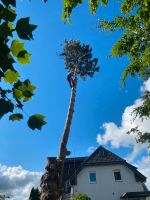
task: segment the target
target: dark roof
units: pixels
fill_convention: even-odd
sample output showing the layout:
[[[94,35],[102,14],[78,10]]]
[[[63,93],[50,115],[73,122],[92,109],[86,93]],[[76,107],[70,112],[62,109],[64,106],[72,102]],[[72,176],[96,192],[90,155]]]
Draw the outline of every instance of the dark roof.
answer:
[[[66,159],[64,166],[64,177],[63,179],[65,183],[67,180],[71,180],[71,184],[75,184],[76,175],[85,167],[90,166],[94,166],[94,165],[98,166],[103,165],[122,164],[126,166],[134,172],[136,180],[137,181],[145,182],[146,181],[146,177],[140,173],[137,169],[137,168],[126,162],[126,161],[110,151],[101,146],[100,146],[88,157],[67,158]]]
[[[149,197],[150,195],[150,191],[146,191],[142,192],[128,192],[122,195],[121,198],[122,199],[131,198],[144,197]]]
[[[69,181],[71,182],[71,185],[75,185],[76,183],[76,179],[77,175],[84,167],[91,166],[98,166],[107,165],[120,164],[124,165],[133,171],[135,175],[136,181],[144,182],[146,181],[146,177],[141,174],[137,169],[137,168],[126,162],[126,161],[110,151],[101,146],[100,146],[88,157],[80,157],[70,158],[66,158],[64,165],[64,173],[63,178],[64,186],[66,182]],[[52,157],[48,159],[56,159],[56,157]]]
[[[86,162],[87,165],[102,164],[100,165],[104,164],[104,165],[108,163],[109,164],[113,163],[113,162],[117,163],[115,162],[124,162],[124,160],[115,154],[104,148],[104,147],[101,146],[95,150],[88,158]]]

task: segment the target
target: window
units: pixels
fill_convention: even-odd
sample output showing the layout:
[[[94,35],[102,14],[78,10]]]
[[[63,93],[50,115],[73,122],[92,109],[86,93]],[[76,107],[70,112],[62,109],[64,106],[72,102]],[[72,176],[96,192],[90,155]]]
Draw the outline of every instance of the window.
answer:
[[[120,170],[114,170],[114,176],[116,181],[121,181],[122,180]]]
[[[105,156],[105,152],[106,151],[103,150],[99,151],[99,155],[100,157],[104,157]]]
[[[90,183],[96,183],[96,172],[89,172],[89,177]]]

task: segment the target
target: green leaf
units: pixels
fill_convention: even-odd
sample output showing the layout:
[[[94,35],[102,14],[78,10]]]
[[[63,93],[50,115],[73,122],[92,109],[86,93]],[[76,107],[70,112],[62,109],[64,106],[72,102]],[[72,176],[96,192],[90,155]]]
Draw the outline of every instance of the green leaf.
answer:
[[[13,88],[13,94],[14,98],[19,99],[23,98],[24,97],[21,90],[17,89],[18,88]]]
[[[14,121],[21,121],[23,119],[23,115],[19,113],[15,113],[17,114],[13,114],[9,116],[9,120]]]
[[[111,51],[111,55],[114,56],[119,56],[119,51],[120,45],[120,41],[116,41],[118,42],[112,47]]]
[[[13,69],[13,65],[11,65],[15,62],[14,61],[11,55],[10,54],[10,50],[6,43],[7,42],[2,42],[1,39],[2,39],[0,36],[0,67],[3,72],[5,72],[9,69]]]
[[[11,7],[6,7],[4,8],[0,3],[0,18],[5,20],[6,21],[13,22],[15,20],[16,16],[16,11],[10,8]]]
[[[13,40],[11,46],[10,50],[12,51],[13,55],[17,57],[20,52],[25,50],[24,45],[24,43],[22,43],[18,40],[20,39],[15,39],[17,40]]]
[[[41,127],[46,124],[48,123],[44,120],[45,118],[46,117],[40,114],[36,114],[31,116],[30,115],[28,122],[29,129],[30,128],[33,130],[37,129],[41,130]]]
[[[19,63],[22,64],[29,64],[30,62],[30,58],[31,54],[30,54],[26,51],[24,47],[24,43],[22,43],[17,39],[15,40],[13,40],[11,46],[10,50],[12,51],[13,55],[17,57]]]
[[[30,62],[30,60],[31,54],[29,53],[25,50],[23,51],[21,51],[18,55],[18,62],[21,64],[29,64]]]
[[[11,5],[15,7],[16,7],[16,0],[2,0],[2,3],[7,6]]]
[[[100,2],[100,0],[91,0],[89,1],[90,11],[93,13],[91,14],[95,14],[98,8],[98,6]]]
[[[31,100],[32,96],[34,95],[33,93],[36,88],[36,87],[31,84],[29,80],[27,80],[23,82],[19,81],[18,82],[14,84],[13,93],[14,98],[19,99],[23,99],[24,102]]]
[[[13,67],[13,63],[15,63],[15,62],[11,54],[7,53],[6,54],[3,50],[5,49],[1,46],[0,47],[0,53],[1,51],[0,58],[0,66],[3,72],[5,72],[9,69],[13,69],[11,70],[15,69]]]
[[[9,22],[3,22],[0,26],[0,36],[5,39],[9,36],[13,37],[11,36],[13,36],[12,33],[14,29],[13,24]]]
[[[108,0],[102,0],[102,5],[105,6],[108,4]]]
[[[13,83],[18,81],[19,77],[19,73],[17,71],[9,70],[5,72],[7,73],[4,74],[4,80],[5,82],[9,82],[10,84],[14,84]]]
[[[71,21],[70,18],[71,20],[72,10],[80,4],[82,4],[82,0],[77,0],[73,1],[67,0],[63,0],[64,8],[63,6],[62,18],[66,24],[66,22],[70,24],[71,24]]]
[[[1,118],[6,114],[9,112],[13,112],[14,108],[14,106],[12,102],[8,100],[2,99],[0,99],[0,118]]]
[[[26,18],[21,18],[21,19],[17,21],[16,30],[18,35],[21,39],[28,40],[33,39],[33,37],[32,33],[36,28],[38,26],[30,24],[29,25],[30,18],[28,17]]]

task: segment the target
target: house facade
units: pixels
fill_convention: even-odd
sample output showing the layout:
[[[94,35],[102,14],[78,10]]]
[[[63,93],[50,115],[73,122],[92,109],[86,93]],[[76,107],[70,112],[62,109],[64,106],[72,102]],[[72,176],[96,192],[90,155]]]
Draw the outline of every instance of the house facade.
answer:
[[[136,167],[128,163],[123,159],[101,146],[93,153],[89,157],[71,158],[67,158],[65,162],[64,169],[64,185],[65,191],[68,196],[73,195],[80,193],[84,193],[88,195],[92,200],[119,200],[123,199],[134,200],[150,200],[150,192],[146,191],[145,187],[146,177],[139,172]]]

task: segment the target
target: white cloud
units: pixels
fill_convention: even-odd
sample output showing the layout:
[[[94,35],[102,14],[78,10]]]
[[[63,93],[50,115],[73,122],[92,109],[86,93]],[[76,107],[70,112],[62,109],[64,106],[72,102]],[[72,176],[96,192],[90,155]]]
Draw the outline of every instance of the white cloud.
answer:
[[[27,200],[28,198],[32,187],[38,187],[40,182],[41,174],[40,172],[36,172],[28,171],[24,169],[20,166],[14,167],[9,167],[5,165],[0,164],[0,193],[4,195],[4,194],[10,196],[10,200]]]
[[[141,88],[141,92],[143,92],[147,90],[148,91],[150,91],[150,78],[145,82],[144,82],[143,86]]]
[[[139,130],[145,132],[150,130],[150,119],[149,119],[142,121],[140,120],[142,119],[137,118],[133,121],[132,122],[133,117],[131,114],[134,108],[142,103],[140,102],[142,101],[138,100],[132,106],[128,106],[125,110],[122,116],[122,119],[121,126],[117,126],[116,124],[112,122],[104,123],[103,125],[104,131],[105,131],[103,135],[102,134],[98,134],[97,137],[97,142],[102,145],[107,145],[109,142],[113,148],[128,147],[126,148],[130,147],[132,148],[132,152],[127,156],[128,161],[132,161],[135,159],[138,154],[146,149],[146,145],[144,144],[137,143],[135,138],[136,138],[137,135],[134,133],[132,133],[128,135],[127,133],[130,129],[138,126]]]
[[[144,157],[141,159],[141,160],[134,164],[137,168],[138,166],[139,171],[147,177],[147,183],[146,184],[150,191],[150,157],[148,156]]]
[[[122,116],[121,126],[117,126],[114,122],[103,123],[102,127],[104,128],[104,134],[98,134],[97,137],[97,142],[102,145],[107,145],[109,142],[113,148],[127,147],[131,147],[132,148],[132,152],[128,155],[127,159],[130,161],[133,161],[139,153],[147,149],[146,146],[146,144],[141,144],[136,142],[136,139],[135,139],[137,135],[134,133],[129,134],[125,134],[132,128],[134,128],[138,126],[138,129],[143,132],[148,132],[150,129],[150,119],[146,119],[142,121],[138,116],[133,122],[133,116],[131,115],[135,107],[139,106],[142,104],[142,100],[141,99],[137,99],[134,103],[133,105],[126,107]],[[146,90],[150,91],[150,79],[144,83],[142,87],[141,87],[143,92]]]
[[[136,142],[136,139],[135,139],[137,135],[132,133],[128,135],[127,132],[132,128],[134,128],[138,126],[138,129],[143,132],[149,132],[150,128],[150,119],[146,119],[142,121],[138,116],[133,122],[133,116],[130,114],[133,112],[134,108],[141,105],[142,104],[142,100],[141,99],[137,99],[134,103],[133,105],[126,107],[123,114],[122,115],[121,125],[119,126],[113,122],[108,122],[103,123],[102,128],[104,129],[104,133],[103,134],[99,133],[97,136],[97,142],[101,145],[106,145],[110,144],[112,148],[116,148],[117,149],[121,147],[127,148],[131,147],[131,153],[127,155],[126,159],[130,162],[133,162],[137,157],[141,153],[145,151],[148,153],[147,145],[145,144],[141,144]],[[149,177],[148,182],[150,188],[150,163],[148,163],[148,157],[145,157],[137,163],[134,162],[145,176]],[[141,88],[142,93],[146,90],[150,91],[150,78],[149,80],[145,82]]]
[[[96,150],[96,147],[92,146],[90,146],[87,151],[90,155],[91,154]]]

